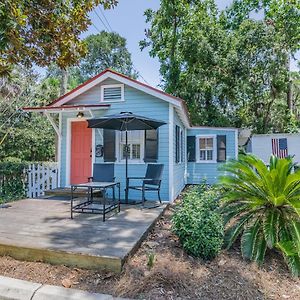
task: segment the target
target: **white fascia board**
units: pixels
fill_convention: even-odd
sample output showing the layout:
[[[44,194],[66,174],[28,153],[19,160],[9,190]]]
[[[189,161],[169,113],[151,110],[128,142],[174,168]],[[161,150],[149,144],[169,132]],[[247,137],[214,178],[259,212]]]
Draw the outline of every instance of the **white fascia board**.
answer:
[[[50,106],[54,107],[61,106],[78,96],[85,92],[96,85],[100,83],[109,77],[109,75],[110,74],[106,73],[101,76],[90,82],[82,86],[82,87],[75,91],[71,93],[59,101]]]
[[[188,129],[207,129],[218,130],[231,131],[238,132],[238,128],[226,127],[219,127],[203,126],[189,126]]]
[[[180,100],[173,99],[171,96],[165,95],[148,87],[132,81],[128,79],[113,73],[109,72],[108,72],[83,86],[79,89],[68,95],[64,98],[57,102],[52,105],[54,107],[60,106],[68,102],[74,98],[85,92],[108,78],[113,79],[124,84],[146,93],[155,97],[166,101],[178,107],[182,106],[181,105]]]
[[[69,107],[63,108],[59,107],[56,109],[49,109],[43,108],[37,109],[39,108],[26,109],[26,112],[35,112],[52,113],[68,112],[81,111],[101,110],[104,110],[110,108],[107,106],[100,107],[102,106],[94,107],[85,107],[81,106],[83,107],[75,107],[73,108]]]
[[[182,107],[177,107],[176,105],[175,109],[176,107],[176,112],[177,112],[182,122],[187,129],[191,126],[190,125],[188,117],[185,112],[184,108]]]

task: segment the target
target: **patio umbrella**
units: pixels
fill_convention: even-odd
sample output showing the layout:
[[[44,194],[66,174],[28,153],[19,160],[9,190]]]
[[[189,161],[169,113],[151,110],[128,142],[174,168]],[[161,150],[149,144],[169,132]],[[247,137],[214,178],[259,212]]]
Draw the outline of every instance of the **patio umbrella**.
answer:
[[[122,112],[119,114],[110,115],[99,118],[95,118],[87,120],[89,128],[96,128],[109,129],[121,131],[125,131],[125,168],[126,183],[127,185],[128,171],[128,131],[135,130],[150,130],[159,128],[161,126],[166,124],[166,122],[145,117],[134,114],[131,112]],[[126,192],[126,194],[126,204],[128,201]]]

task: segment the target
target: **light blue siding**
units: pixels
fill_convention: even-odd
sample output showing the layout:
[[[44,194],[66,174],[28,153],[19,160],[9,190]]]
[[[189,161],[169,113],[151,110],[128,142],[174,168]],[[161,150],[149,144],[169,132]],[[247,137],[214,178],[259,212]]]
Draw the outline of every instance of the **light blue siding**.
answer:
[[[188,162],[187,167],[187,184],[197,184],[201,183],[204,179],[207,183],[212,184],[217,181],[218,177],[221,173],[217,170],[223,163],[208,163]],[[212,134],[215,135],[226,135],[226,145],[227,159],[231,158],[235,158],[236,154],[236,130],[232,129],[225,130],[225,129],[219,130],[221,129],[207,128],[197,128],[193,129],[189,129],[187,133],[188,136],[195,136],[203,134],[206,135]]]
[[[182,190],[185,186],[185,159],[186,145],[185,128],[176,111],[174,109],[174,127],[173,132],[174,136],[173,141],[173,156],[174,170],[173,175],[174,195],[175,197],[179,195]],[[176,125],[180,127],[183,131],[183,155],[183,161],[178,163],[176,163]]]
[[[93,113],[96,116],[100,116],[118,113],[122,111],[130,111],[134,113],[164,121],[168,123],[169,113],[169,104],[162,100],[125,85],[125,102],[115,103],[111,103],[111,107],[106,110],[94,110]],[[164,168],[161,191],[162,200],[169,201],[169,170],[168,165],[169,161],[168,124],[159,128],[159,152],[158,163],[164,164],[165,168]],[[67,118],[76,118],[76,112],[72,113],[63,113],[62,120],[62,134],[61,157],[61,186],[66,186],[67,158]],[[79,96],[70,102],[73,104],[85,104],[87,103],[92,104],[99,103],[100,95],[100,89],[98,85],[85,94],[89,98],[86,103],[84,95]],[[116,162],[115,165],[115,169],[116,181],[121,181],[122,198],[124,198],[125,176],[125,164]],[[145,176],[146,165],[144,162],[139,164],[129,164],[129,176]],[[95,132],[95,144],[102,144],[101,130],[93,129]],[[130,191],[130,199],[141,199],[141,193],[134,191]],[[152,197],[150,192],[149,194],[148,199],[157,199],[157,194],[154,192]],[[109,84],[116,83],[116,81],[110,80],[105,80],[105,84]],[[85,116],[89,118],[89,113],[85,111]],[[102,161],[98,157],[95,161]]]
[[[202,128],[198,128],[186,129],[173,106],[167,102],[126,85],[125,84],[124,89],[125,101],[112,103],[110,108],[102,110],[93,110],[93,115],[96,117],[128,111],[148,117],[165,121],[167,124],[159,128],[159,142],[158,163],[165,164],[162,181],[161,196],[164,201],[171,201],[180,194],[186,183],[191,184],[199,184],[204,178],[209,183],[215,183],[219,174],[218,169],[221,163],[208,163],[186,162],[186,136],[194,136],[204,134],[227,135],[227,158],[235,157],[236,153],[236,130],[232,129]],[[76,118],[77,112],[62,112],[61,133],[62,133],[61,152],[61,186],[67,186],[66,177],[68,170],[67,160],[70,156],[67,146],[69,141],[67,135],[70,118]],[[120,83],[111,79],[106,80],[71,100],[68,104],[76,105],[81,104],[99,104],[101,96],[101,85]],[[176,134],[175,130],[176,124],[183,129],[183,161],[176,164]],[[125,164],[120,162],[115,162],[115,171],[116,181],[121,182],[121,196],[124,200],[125,176]],[[143,163],[129,163],[129,176],[144,176],[147,164]],[[95,145],[99,144],[103,145],[102,134],[102,129],[93,129],[93,134],[95,138]],[[141,193],[134,191],[130,191],[130,199],[141,199]],[[172,136],[173,142],[170,146],[169,139],[169,130],[172,124]],[[153,199],[157,200],[157,193],[147,195],[149,200]],[[103,162],[102,158],[94,157],[94,162]],[[173,120],[169,120],[171,109],[173,109]],[[88,111],[84,112],[86,118],[92,117]],[[173,183],[171,194],[169,189],[169,182]],[[172,157],[168,156],[172,147]],[[170,170],[170,162],[172,162],[171,174],[169,174]],[[172,192],[173,194],[173,199],[169,199]],[[116,132],[117,136],[120,133]]]

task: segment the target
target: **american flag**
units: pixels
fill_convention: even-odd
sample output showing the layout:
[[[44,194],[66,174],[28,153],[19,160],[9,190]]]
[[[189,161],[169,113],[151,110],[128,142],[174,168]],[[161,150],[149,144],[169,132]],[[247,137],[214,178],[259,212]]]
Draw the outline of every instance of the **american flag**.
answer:
[[[279,158],[284,158],[288,156],[287,138],[272,138],[272,154],[278,157]]]

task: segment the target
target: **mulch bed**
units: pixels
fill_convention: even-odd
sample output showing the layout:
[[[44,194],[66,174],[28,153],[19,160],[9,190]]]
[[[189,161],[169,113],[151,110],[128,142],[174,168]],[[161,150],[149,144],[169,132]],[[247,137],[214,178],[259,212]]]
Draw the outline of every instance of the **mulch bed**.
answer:
[[[171,231],[171,224],[170,219],[174,207],[170,207],[156,225],[135,255],[131,257],[120,275],[106,272],[100,272],[34,262],[21,262],[8,257],[0,257],[0,275],[47,284],[64,286],[96,292],[106,293],[118,296],[141,299],[216,299],[220,300],[239,299],[300,299],[300,280],[291,277],[280,255],[273,252],[267,254],[266,261],[262,268],[258,268],[255,264],[242,260],[238,245],[229,251],[223,251],[213,262],[205,262],[187,255],[182,249],[177,238]],[[148,265],[151,257],[155,257],[152,267]]]

